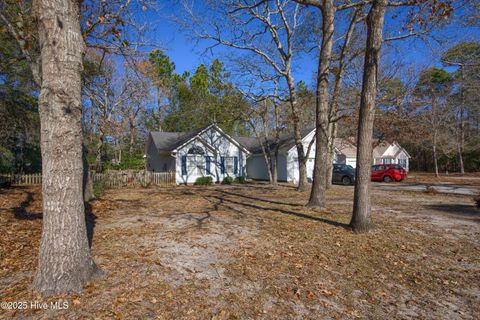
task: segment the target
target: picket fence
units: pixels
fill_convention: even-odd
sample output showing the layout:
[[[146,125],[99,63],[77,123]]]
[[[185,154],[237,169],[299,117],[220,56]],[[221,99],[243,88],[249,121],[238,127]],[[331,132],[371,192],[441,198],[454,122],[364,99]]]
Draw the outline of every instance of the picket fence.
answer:
[[[108,171],[104,173],[98,173],[90,172],[93,183],[103,183],[105,187],[111,188],[144,186],[153,185],[164,187],[173,186],[176,184],[175,177],[175,172],[162,172],[158,173],[154,172],[134,171]],[[24,175],[20,174],[0,174],[0,183],[6,182],[12,185],[40,185],[42,182],[42,175],[38,173],[36,174],[28,174]]]
[[[39,172],[35,174],[0,174],[0,183],[8,183],[12,185],[38,185],[42,183],[42,176]]]
[[[175,176],[175,172],[148,172],[142,171],[138,172],[132,171],[108,171],[104,173],[92,173],[92,178],[93,182],[100,182],[109,188],[113,188],[133,186],[144,186],[153,185],[165,187],[176,185]]]

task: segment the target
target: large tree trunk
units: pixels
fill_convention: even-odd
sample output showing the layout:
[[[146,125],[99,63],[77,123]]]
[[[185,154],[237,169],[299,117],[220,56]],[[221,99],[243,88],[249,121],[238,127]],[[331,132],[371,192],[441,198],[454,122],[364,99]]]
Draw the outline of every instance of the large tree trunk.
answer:
[[[272,185],[276,186],[277,184],[278,186],[278,148],[276,148],[274,152],[274,155],[272,159]]]
[[[102,128],[100,128],[98,142],[96,150],[95,167],[96,172],[99,173],[103,171],[103,167],[102,158],[104,143],[104,133]]]
[[[439,177],[438,161],[437,156],[437,138],[438,130],[437,113],[436,115],[437,109],[437,104],[435,95],[433,95],[432,98],[431,112],[432,112],[432,127],[433,132],[432,147],[434,166],[435,177]]]
[[[372,146],[373,126],[375,114],[375,101],[377,93],[377,77],[382,40],[382,34],[384,23],[384,17],[387,5],[387,0],[374,0],[367,18],[367,38],[361,98],[357,138],[357,162],[353,212],[350,224],[354,232],[367,232],[373,228],[371,217],[370,188],[372,157]]]
[[[291,66],[287,66],[288,74],[286,78],[290,96],[290,103],[292,115],[292,120],[294,132],[294,139],[296,147],[297,153],[297,158],[299,169],[299,179],[297,189],[297,191],[304,192],[308,189],[307,173],[306,168],[306,157],[304,149],[302,142],[302,138],[301,131],[299,126],[300,120],[297,103],[297,99],[294,81],[293,77],[290,74],[291,70]]]
[[[341,91],[341,85],[343,81],[343,77],[346,64],[345,58],[350,46],[351,41],[357,23],[357,19],[360,9],[357,9],[352,16],[348,31],[345,36],[345,40],[340,53],[338,70],[335,76],[334,88],[330,105],[328,123],[329,121],[329,131],[328,129],[329,137],[328,152],[327,175],[326,188],[328,189],[332,187],[333,169],[333,164],[335,145],[335,141],[337,134],[338,109],[338,101]]]
[[[437,133],[435,128],[434,131],[433,138],[432,149],[434,165],[435,177],[439,177],[438,161],[437,150]]]
[[[336,138],[337,124],[338,123],[334,122],[329,124],[329,134],[328,151],[327,160],[328,158],[327,167],[327,174],[326,189],[330,189],[332,185],[333,171],[333,163],[335,146],[334,142]]]
[[[463,158],[463,154],[465,139],[465,122],[464,118],[465,94],[463,88],[461,91],[460,118],[459,131],[458,152],[459,163],[460,169],[460,173],[463,174],[465,173],[464,163]],[[464,67],[461,68],[461,74],[462,82],[464,85],[465,81],[464,72]]]
[[[329,82],[329,70],[332,51],[334,32],[334,23],[335,9],[333,0],[325,0],[322,9],[322,44],[319,59],[317,78],[316,101],[316,137],[315,160],[313,174],[313,183],[309,201],[306,206],[323,208],[326,204],[326,189],[328,178],[327,167],[328,169],[328,157],[328,153],[329,107],[329,96],[328,92]]]
[[[86,281],[94,275],[97,269],[91,257],[87,236],[83,192],[82,129],[81,79],[82,59],[85,47],[80,31],[79,17],[80,13],[79,2],[72,0],[34,0],[34,7],[38,20],[42,67],[42,81],[39,102],[39,111],[41,123],[41,131],[43,214],[43,225],[38,264],[33,287],[45,295],[70,293],[81,291]]]

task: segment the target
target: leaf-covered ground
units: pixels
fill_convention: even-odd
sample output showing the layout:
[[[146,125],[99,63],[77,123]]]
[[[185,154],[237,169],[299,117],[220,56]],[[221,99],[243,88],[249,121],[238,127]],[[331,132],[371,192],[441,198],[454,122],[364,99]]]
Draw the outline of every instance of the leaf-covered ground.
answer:
[[[95,261],[107,273],[103,279],[87,285],[82,294],[44,299],[29,289],[35,268],[41,231],[41,189],[17,187],[0,191],[0,301],[52,302],[63,299],[70,306],[65,310],[44,310],[30,307],[25,310],[0,310],[0,318],[117,319],[350,319],[358,318],[381,319],[478,319],[480,315],[480,211],[474,207],[471,198],[438,194],[374,190],[374,217],[376,232],[356,236],[346,228],[351,212],[353,187],[334,186],[328,193],[329,208],[321,212],[304,208],[308,194],[299,193],[287,185],[275,188],[260,184],[238,186],[186,187],[111,190],[91,205],[90,225],[93,230],[93,253]]]

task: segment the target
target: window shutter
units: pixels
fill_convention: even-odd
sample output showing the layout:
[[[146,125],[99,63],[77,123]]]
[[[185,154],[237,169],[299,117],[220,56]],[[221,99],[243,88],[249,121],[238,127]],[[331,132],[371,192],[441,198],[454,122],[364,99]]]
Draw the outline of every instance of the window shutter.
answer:
[[[238,157],[234,157],[234,174],[237,175],[238,173]]]
[[[211,158],[210,156],[206,156],[206,174],[211,174],[210,166],[211,164]]]
[[[221,157],[220,168],[221,166],[221,174],[225,174],[225,157]]]
[[[181,161],[181,169],[182,175],[187,175],[187,156],[182,156]]]

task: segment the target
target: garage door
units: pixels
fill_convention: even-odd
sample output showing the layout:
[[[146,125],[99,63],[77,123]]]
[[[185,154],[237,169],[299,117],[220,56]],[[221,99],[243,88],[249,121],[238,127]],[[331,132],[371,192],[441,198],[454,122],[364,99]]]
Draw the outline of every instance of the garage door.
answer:
[[[354,168],[356,168],[356,159],[347,159],[346,162],[346,164],[352,166]]]

